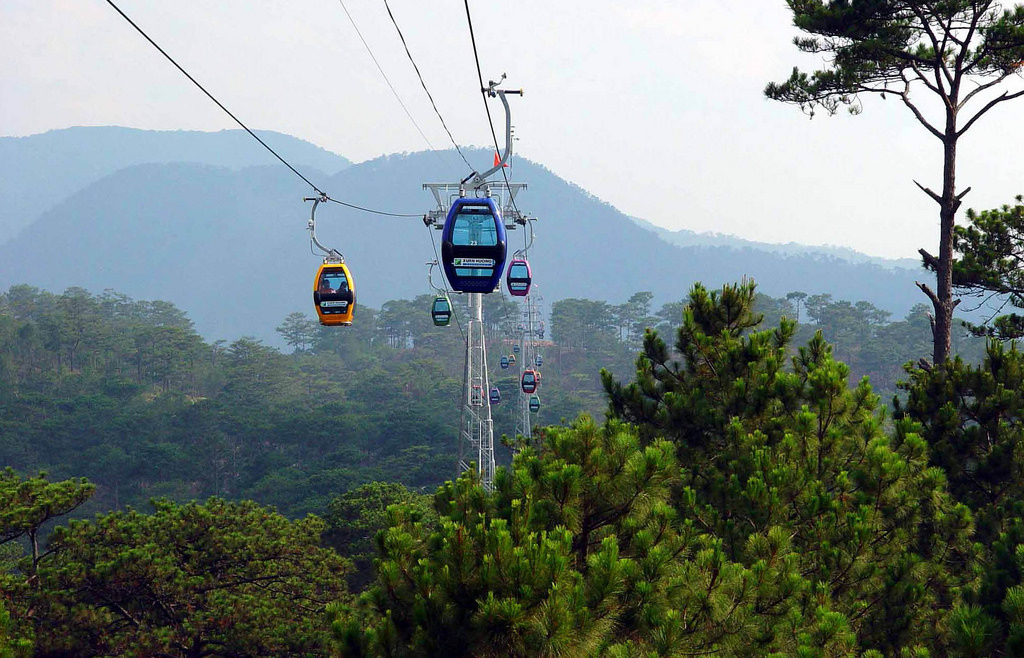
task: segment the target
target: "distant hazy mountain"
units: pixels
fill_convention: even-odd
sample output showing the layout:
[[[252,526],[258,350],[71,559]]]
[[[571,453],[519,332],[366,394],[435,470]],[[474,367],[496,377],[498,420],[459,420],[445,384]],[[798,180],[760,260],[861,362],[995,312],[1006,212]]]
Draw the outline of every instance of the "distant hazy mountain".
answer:
[[[684,229],[674,231],[661,227],[641,218],[630,216],[629,218],[638,224],[654,232],[665,241],[678,246],[720,246],[741,249],[747,248],[772,252],[784,255],[802,255],[806,254],[835,257],[855,263],[869,263],[888,268],[919,269],[921,265],[920,259],[889,259],[867,255],[847,247],[828,245],[811,246],[793,242],[785,243],[765,243],[748,240],[731,235],[706,232],[700,233]]]
[[[300,309],[312,315],[312,278],[320,259],[310,254],[306,224],[311,206],[299,200],[311,191],[281,164],[235,169],[193,163],[135,164],[106,175],[49,209],[12,241],[0,247],[0,288],[23,282],[57,292],[75,284],[96,292],[111,287],[139,299],[166,299],[186,310],[206,337],[232,339],[247,334],[278,342],[274,329],[288,313]],[[547,305],[561,298],[583,297],[619,303],[638,290],[653,291],[656,305],[682,299],[695,280],[713,287],[749,276],[769,295],[782,296],[791,291],[832,294],[838,299],[867,300],[900,316],[923,299],[912,283],[918,272],[850,262],[827,254],[778,254],[761,249],[718,246],[674,247],[632,221],[610,205],[534,163],[519,158],[514,174],[530,186],[519,198],[520,209],[538,218],[536,242],[530,254],[536,283]],[[359,301],[377,306],[390,299],[411,297],[427,291],[425,262],[433,258],[440,233],[426,229],[419,218],[381,217],[326,203],[318,213],[318,234],[323,242],[344,252],[356,283]],[[444,171],[433,153],[388,156],[346,168],[331,176],[316,172],[318,184],[333,197],[364,206],[399,213],[424,213],[435,205],[421,183],[459,179],[465,171]],[[482,170],[490,163],[491,150],[471,150],[468,155]],[[522,230],[511,233],[510,247],[523,245]],[[45,181],[33,181],[36,190],[45,187]],[[71,140],[75,131],[62,131]]]
[[[5,242],[47,210],[97,180],[128,166],[147,163],[193,162],[236,169],[277,162],[274,157],[242,130],[229,130],[213,133],[189,131],[148,131],[117,127],[75,127],[27,137],[0,137],[0,244]],[[254,131],[272,148],[293,165],[334,174],[352,164],[345,158],[293,137],[271,131]],[[131,190],[123,190],[125,197],[133,196]],[[137,202],[144,205],[145,199],[138,197]]]

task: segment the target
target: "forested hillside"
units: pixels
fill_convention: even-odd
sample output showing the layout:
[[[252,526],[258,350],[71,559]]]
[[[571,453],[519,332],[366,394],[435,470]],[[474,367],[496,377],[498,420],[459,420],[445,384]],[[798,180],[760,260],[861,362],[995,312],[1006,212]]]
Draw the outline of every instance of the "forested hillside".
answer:
[[[0,598],[0,648],[11,655],[149,654],[468,655],[608,654],[712,651],[724,655],[990,655],[998,647],[1012,656],[1022,640],[1019,492],[1024,490],[1017,457],[1024,362],[1017,351],[992,342],[979,365],[910,370],[891,414],[860,373],[882,378],[901,361],[927,351],[927,320],[916,312],[896,323],[871,306],[794,293],[784,300],[757,295],[751,283],[710,291],[697,285],[686,300],[653,309],[649,292],[638,292],[617,306],[578,298],[553,304],[538,429],[532,441],[514,440],[519,454],[502,453],[494,491],[484,491],[470,471],[453,481],[453,426],[462,340],[458,326],[433,327],[426,297],[362,309],[353,329],[328,332],[300,313],[283,318],[278,328],[291,354],[247,338],[207,344],[195,332],[186,314],[170,304],[72,288],[59,295],[15,285],[0,300],[0,459],[17,468],[0,476],[0,557],[8,565]],[[508,324],[509,303],[491,295],[484,313],[495,336]],[[494,410],[498,428],[511,425],[501,405]],[[498,337],[490,352],[496,360],[509,343]]]

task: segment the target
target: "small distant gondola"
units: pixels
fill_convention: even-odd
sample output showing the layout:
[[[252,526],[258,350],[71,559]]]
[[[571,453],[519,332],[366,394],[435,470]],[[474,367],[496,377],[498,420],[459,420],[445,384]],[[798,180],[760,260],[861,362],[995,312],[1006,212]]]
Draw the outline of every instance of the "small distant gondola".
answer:
[[[492,387],[490,390],[490,397],[489,397],[491,405],[496,405],[500,403],[501,399],[500,390],[496,387]]]
[[[509,364],[511,365],[515,365],[516,363],[516,358],[515,354],[512,354],[508,355]]]
[[[343,262],[324,262],[319,268],[314,280],[313,299],[320,323],[325,326],[351,325],[356,304],[355,287],[350,271]]]
[[[443,268],[450,285],[455,291],[477,293],[492,293],[500,280],[506,257],[506,231],[500,212],[494,200],[490,198],[460,198],[453,203],[446,217],[442,233],[442,247],[441,251]]]
[[[529,401],[529,410],[534,413],[538,412],[541,406],[540,399],[538,395],[535,394],[530,396]]]
[[[520,347],[520,346],[517,342],[513,347],[513,352],[515,353],[519,353],[521,348]]]
[[[538,353],[535,357],[535,364],[538,368],[542,366],[543,362],[542,356]]]
[[[532,272],[528,261],[524,259],[513,259],[509,265],[506,277],[506,281],[507,287],[511,295],[519,297],[528,295],[530,289],[532,280]]]
[[[451,320],[452,312],[451,302],[447,296],[438,296],[433,300],[431,312],[432,321],[435,326],[448,326]]]
[[[502,355],[500,361],[500,366],[502,369],[506,369],[510,367],[510,362],[508,356]]]
[[[535,370],[528,369],[523,372],[521,380],[521,386],[524,393],[530,394],[535,393],[539,384],[540,376]]]

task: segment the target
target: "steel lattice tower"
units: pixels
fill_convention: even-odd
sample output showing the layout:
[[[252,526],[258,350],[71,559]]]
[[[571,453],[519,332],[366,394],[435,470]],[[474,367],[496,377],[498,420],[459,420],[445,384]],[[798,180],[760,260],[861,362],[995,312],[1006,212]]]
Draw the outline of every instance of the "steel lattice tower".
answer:
[[[539,368],[535,362],[537,354],[535,339],[535,322],[537,318],[537,311],[532,292],[524,298],[525,308],[522,312],[522,323],[517,327],[514,333],[515,339],[520,345],[521,357],[518,361],[518,378],[521,382],[522,373],[527,369],[533,369],[539,372]],[[517,409],[515,434],[528,439],[532,437],[533,413],[528,409],[531,395],[524,392],[521,385],[517,383]]]
[[[482,295],[478,293],[469,293],[470,314],[467,332],[463,392],[463,402],[460,420],[460,432],[458,466],[460,473],[469,470],[472,464],[476,463],[482,484],[488,491],[492,488],[495,469],[493,427],[489,397],[490,388],[486,356],[486,338],[482,316]]]

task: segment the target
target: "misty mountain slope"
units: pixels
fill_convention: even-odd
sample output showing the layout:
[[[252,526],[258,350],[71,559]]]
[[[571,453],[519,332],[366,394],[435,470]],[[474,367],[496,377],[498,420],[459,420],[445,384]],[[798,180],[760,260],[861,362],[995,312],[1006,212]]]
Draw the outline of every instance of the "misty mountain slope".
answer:
[[[151,131],[117,127],[76,127],[25,137],[0,137],[0,244],[8,240],[42,213],[86,186],[118,170],[138,164],[155,163],[191,162],[238,169],[246,167],[277,164],[276,159],[245,132],[239,129],[211,133],[192,131]],[[352,164],[347,159],[289,135],[268,131],[254,131],[283,157],[301,170],[308,168],[333,174]]]
[[[660,227],[641,218],[630,216],[631,220],[655,233],[665,241],[678,246],[722,246],[737,249],[748,248],[772,252],[784,255],[805,255],[830,256],[856,263],[872,263],[888,268],[918,269],[921,265],[920,260],[907,258],[891,259],[866,255],[851,248],[832,245],[806,245],[794,242],[782,243],[764,243],[743,239],[733,235],[692,231],[684,229],[674,231]]]
[[[288,313],[299,309],[311,316],[312,279],[320,259],[310,254],[306,224],[311,204],[300,201],[310,190],[281,165],[233,170],[221,167],[182,163],[141,165],[118,171],[94,183],[47,212],[10,243],[0,246],[0,287],[23,282],[59,293],[72,284],[97,292],[111,287],[138,299],[167,299],[188,312],[205,337],[232,339],[248,334],[279,343],[275,328]],[[538,165],[518,159],[514,175],[530,187],[519,196],[519,209],[538,218],[536,242],[530,254],[536,283],[547,304],[570,296],[621,302],[638,290],[652,290],[656,304],[682,299],[695,280],[713,287],[751,275],[767,295],[780,296],[792,290],[832,293],[837,298],[869,301],[900,316],[921,298],[912,283],[914,272],[854,264],[831,257],[783,256],[758,250],[717,247],[676,248],[639,226],[610,206]],[[419,217],[400,218],[372,215],[329,203],[318,209],[318,238],[343,252],[354,275],[359,303],[375,305],[428,292],[425,263],[435,257],[430,236],[439,250],[440,232],[426,229]],[[352,166],[332,176],[309,172],[331,197],[380,210],[420,215],[435,205],[421,183],[459,179],[465,171],[443,171],[434,153],[389,156]],[[468,156],[483,170],[491,152],[473,149]],[[509,233],[510,250],[523,245],[523,229]]]

